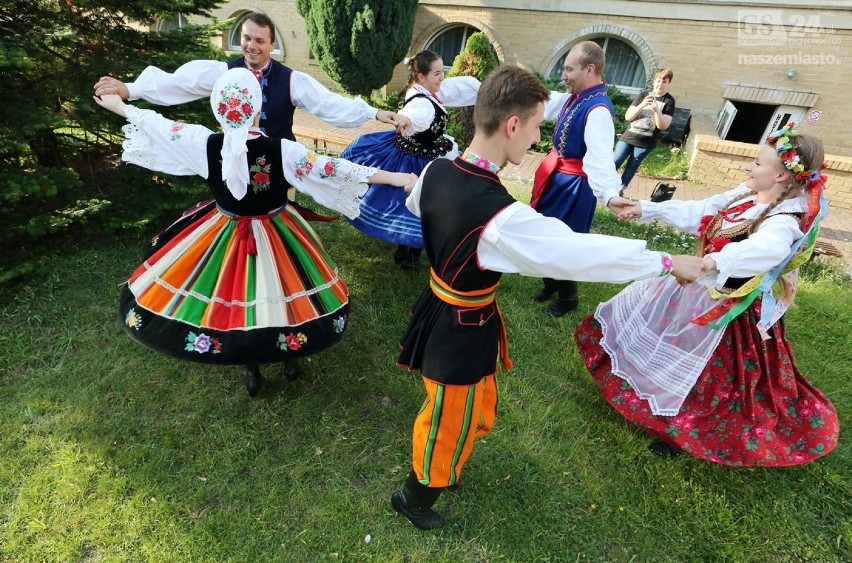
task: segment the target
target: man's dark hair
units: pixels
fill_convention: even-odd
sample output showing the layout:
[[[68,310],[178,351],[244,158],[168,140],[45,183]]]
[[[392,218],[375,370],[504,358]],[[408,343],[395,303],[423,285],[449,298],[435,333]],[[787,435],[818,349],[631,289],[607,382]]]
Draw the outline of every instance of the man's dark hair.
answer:
[[[476,129],[487,136],[493,135],[510,116],[517,115],[523,123],[534,115],[539,103],[546,102],[551,94],[538,77],[528,71],[514,65],[501,65],[489,74],[480,87],[474,109],[474,121]]]
[[[275,27],[271,19],[265,14],[258,12],[253,12],[246,15],[243,22],[249,20],[261,27],[267,27],[270,31],[270,35],[271,43],[275,43]]]

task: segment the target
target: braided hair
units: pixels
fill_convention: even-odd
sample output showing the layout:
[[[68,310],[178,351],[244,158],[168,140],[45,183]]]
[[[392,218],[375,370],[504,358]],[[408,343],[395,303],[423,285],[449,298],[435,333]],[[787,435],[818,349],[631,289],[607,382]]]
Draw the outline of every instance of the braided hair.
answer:
[[[747,227],[748,234],[753,234],[769,216],[774,209],[785,200],[800,196],[809,188],[813,180],[800,174],[796,174],[791,171],[789,183],[784,188],[774,201],[769,204]],[[812,136],[804,134],[789,134],[789,140],[799,156],[801,164],[808,170],[819,170],[824,160],[824,150],[820,140]],[[784,277],[779,277],[778,281],[781,285],[782,292],[788,302],[792,302],[793,296],[793,289]],[[727,208],[739,201],[757,195],[753,189],[735,198],[724,207]],[[804,214],[799,220],[801,232],[806,232],[811,225],[806,224],[808,217]],[[786,171],[783,161],[781,165]]]

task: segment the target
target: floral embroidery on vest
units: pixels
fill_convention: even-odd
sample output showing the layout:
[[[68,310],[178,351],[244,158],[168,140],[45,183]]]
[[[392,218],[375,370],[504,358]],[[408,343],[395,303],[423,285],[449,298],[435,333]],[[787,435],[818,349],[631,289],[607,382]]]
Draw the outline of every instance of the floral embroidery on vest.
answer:
[[[252,187],[255,193],[268,189],[270,182],[270,174],[271,164],[266,159],[265,154],[256,159],[256,163],[250,167],[251,178],[250,179]]]

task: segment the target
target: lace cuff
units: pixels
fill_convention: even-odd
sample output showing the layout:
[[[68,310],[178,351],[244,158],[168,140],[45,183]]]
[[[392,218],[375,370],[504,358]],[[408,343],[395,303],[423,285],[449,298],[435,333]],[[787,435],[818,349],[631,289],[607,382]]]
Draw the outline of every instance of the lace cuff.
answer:
[[[716,263],[717,276],[715,280],[715,285],[716,289],[721,289],[731,275],[731,271],[734,265],[735,260],[731,256],[718,252],[708,254]]]
[[[139,109],[131,105],[126,105],[125,110],[128,123],[122,127],[125,139],[122,143],[123,150],[122,159],[126,162],[150,169],[156,155],[155,141],[144,131],[144,123],[147,116],[154,113],[150,110]]]
[[[638,224],[643,224],[651,222],[660,218],[661,216],[660,207],[659,203],[648,200],[640,200],[641,209],[642,215],[637,221]]]
[[[330,206],[343,214],[349,219],[356,219],[360,214],[360,209],[362,198],[368,190],[367,178],[377,173],[379,169],[375,168],[360,166],[353,166],[352,170],[348,171],[343,177],[336,195],[333,202]]]

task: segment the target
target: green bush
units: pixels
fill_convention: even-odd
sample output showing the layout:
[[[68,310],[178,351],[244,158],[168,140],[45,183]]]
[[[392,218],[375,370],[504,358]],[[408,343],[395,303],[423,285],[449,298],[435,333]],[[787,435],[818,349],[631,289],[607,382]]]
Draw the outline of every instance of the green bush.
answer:
[[[321,69],[348,93],[365,95],[385,85],[391,79],[394,68],[405,56],[411,41],[417,2],[413,0],[351,0],[344,2],[336,0],[298,0],[297,9],[304,19],[311,49]]]
[[[500,64],[487,36],[480,31],[471,35],[468,39],[464,49],[455,59],[448,76],[472,76],[481,81],[495,68]],[[461,151],[470,144],[474,134],[473,115],[473,106],[457,108],[449,108],[449,121],[446,133],[455,139]]]

